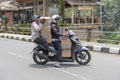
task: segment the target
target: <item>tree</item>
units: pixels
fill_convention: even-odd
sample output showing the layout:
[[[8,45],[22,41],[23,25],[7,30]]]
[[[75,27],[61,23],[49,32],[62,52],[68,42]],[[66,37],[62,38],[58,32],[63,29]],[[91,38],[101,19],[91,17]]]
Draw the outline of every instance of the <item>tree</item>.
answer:
[[[106,30],[109,31],[118,31],[120,27],[120,22],[119,24],[120,18],[120,13],[119,15],[120,11],[120,7],[119,9],[120,5],[120,1],[118,0],[104,0],[104,4],[105,4],[103,7],[102,12],[103,10],[103,23],[105,24],[103,28],[106,32]]]

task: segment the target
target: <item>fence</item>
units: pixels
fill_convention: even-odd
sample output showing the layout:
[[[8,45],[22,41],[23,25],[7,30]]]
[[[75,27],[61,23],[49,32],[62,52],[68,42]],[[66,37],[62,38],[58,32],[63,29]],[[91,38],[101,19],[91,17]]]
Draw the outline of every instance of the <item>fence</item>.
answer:
[[[116,32],[104,31],[94,31],[90,30],[92,31],[86,30],[87,31],[79,30],[73,30],[77,35],[80,39],[88,41],[95,41],[101,43],[106,43],[115,44],[119,44],[120,42],[120,32]]]

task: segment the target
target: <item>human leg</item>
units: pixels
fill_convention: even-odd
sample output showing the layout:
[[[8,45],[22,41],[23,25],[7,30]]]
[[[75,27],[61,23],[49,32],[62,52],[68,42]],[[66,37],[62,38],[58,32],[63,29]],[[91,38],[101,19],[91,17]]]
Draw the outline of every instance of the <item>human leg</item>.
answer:
[[[48,47],[48,44],[46,40],[42,37],[39,37],[37,38],[33,41],[37,44],[39,44],[43,45],[44,48],[45,46],[46,50],[50,49]]]

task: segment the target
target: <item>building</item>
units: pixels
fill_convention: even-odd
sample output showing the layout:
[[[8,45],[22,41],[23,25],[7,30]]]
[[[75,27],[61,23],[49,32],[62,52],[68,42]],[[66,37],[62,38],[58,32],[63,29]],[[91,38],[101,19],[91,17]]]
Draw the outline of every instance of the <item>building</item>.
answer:
[[[63,18],[65,24],[68,23],[66,24],[71,24],[73,28],[77,27],[77,28],[81,29],[86,33],[84,34],[85,33],[82,34],[81,32],[80,36],[82,36],[87,40],[89,41],[92,37],[96,37],[96,39],[100,36],[95,34],[95,36],[91,32],[91,30],[94,30],[98,28],[98,27],[102,22],[100,18],[101,17],[97,15],[96,17],[95,12],[95,7],[100,7],[100,0],[14,0],[14,1],[18,2],[21,7],[21,8],[18,9],[20,10],[14,11],[12,12],[10,17],[14,17],[10,19],[13,20],[13,23],[18,23],[25,24],[30,22],[33,15],[36,14],[42,16],[48,16],[50,17],[55,14],[60,14]],[[66,13],[69,13],[69,15],[67,14]],[[5,11],[8,12],[10,11]],[[92,36],[90,35],[92,34]],[[67,9],[67,12],[66,11]]]
[[[20,22],[25,23],[31,21],[31,17],[35,14],[42,16],[52,16],[54,14],[59,14],[61,11],[61,16],[63,17],[65,22],[70,23],[71,23],[77,26],[78,25],[85,24],[85,25],[89,23],[90,24],[91,22],[91,24],[95,23],[96,24],[100,23],[100,19],[99,16],[95,16],[94,13],[94,8],[97,6],[99,6],[98,2],[100,2],[100,0],[14,0],[15,1],[17,1],[21,7],[18,11],[14,11],[13,14],[13,18],[14,16],[15,21],[17,21],[16,23]],[[70,9],[70,14],[68,17],[65,13],[67,7],[68,8]],[[63,3],[61,4],[59,4],[60,1]],[[60,8],[61,6],[61,10]],[[24,21],[26,22],[23,22]]]
[[[1,1],[0,6],[0,19],[1,17],[3,21],[4,22],[2,23],[7,22],[8,27],[9,26],[13,24],[13,23],[14,18],[13,20],[14,16],[13,16],[15,12],[17,12],[21,7],[18,3],[14,1],[9,0],[7,1]]]
[[[99,30],[98,27],[102,22],[100,16],[101,15],[95,15],[95,9],[96,7],[100,8],[100,0],[66,0],[67,5],[68,4],[71,9],[71,17],[67,18],[66,22],[68,19],[71,24],[72,22],[72,24],[75,28],[76,26],[78,31],[79,29],[82,30],[82,33],[75,32],[78,33],[79,37],[80,35],[83,40],[84,37],[84,40],[89,41],[93,40],[94,41],[95,41],[99,38],[100,34],[94,34],[94,32],[92,34],[92,31],[98,31]]]
[[[61,15],[64,19],[65,21],[69,23],[75,24],[79,25],[77,24],[88,23],[94,23],[98,24],[100,21],[100,20],[99,16],[95,16],[94,14],[94,10],[96,6],[99,6],[98,2],[100,2],[100,0],[16,0],[23,8],[21,9],[22,13],[20,14],[25,13],[25,15],[27,18],[27,20],[30,20],[32,15],[37,14],[41,16],[52,16],[54,14],[59,14],[61,12],[62,14]],[[70,8],[71,14],[69,17],[66,17],[65,13],[65,9],[68,8]],[[59,1],[62,1],[62,4],[61,5],[57,3],[59,3]],[[61,6],[61,10],[60,8]]]
[[[50,2],[54,1],[53,2],[58,0],[16,0],[22,7],[20,10],[23,12],[19,14],[23,14],[24,13],[28,21],[29,20],[30,20],[33,15],[36,14],[42,16],[52,16],[54,14],[59,14],[58,11],[60,9],[56,8],[52,8],[49,6],[53,3]]]

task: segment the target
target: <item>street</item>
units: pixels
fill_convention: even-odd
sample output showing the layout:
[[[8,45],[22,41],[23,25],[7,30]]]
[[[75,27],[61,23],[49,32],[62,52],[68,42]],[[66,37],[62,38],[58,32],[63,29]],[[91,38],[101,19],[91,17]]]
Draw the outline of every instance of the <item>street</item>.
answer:
[[[97,52],[91,52],[92,57],[91,62],[87,65],[79,65],[76,63],[62,63],[62,68],[56,68],[52,66],[53,63],[51,62],[45,65],[37,65],[33,62],[32,57],[32,55],[29,55],[29,54],[36,45],[34,43],[21,41],[0,38],[0,80],[120,80],[120,56],[118,55],[108,54]]]

